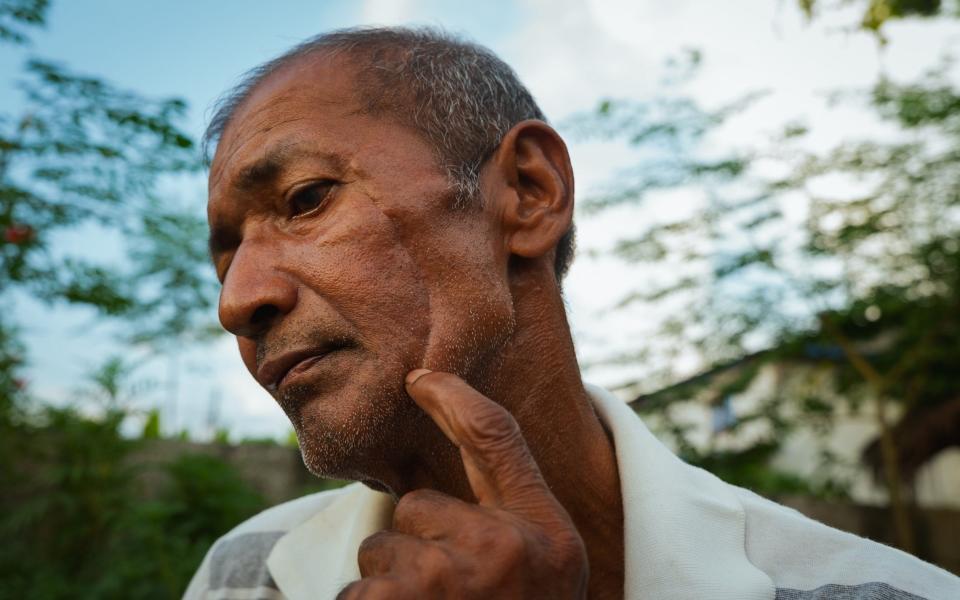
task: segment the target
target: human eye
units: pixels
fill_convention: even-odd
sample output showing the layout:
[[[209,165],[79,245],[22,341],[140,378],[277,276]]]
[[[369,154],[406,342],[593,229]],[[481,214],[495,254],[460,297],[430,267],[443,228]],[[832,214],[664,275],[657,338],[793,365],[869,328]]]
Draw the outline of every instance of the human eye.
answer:
[[[330,180],[323,180],[310,183],[299,188],[294,191],[289,195],[287,203],[290,217],[295,218],[313,213],[320,209],[331,194],[337,182]]]

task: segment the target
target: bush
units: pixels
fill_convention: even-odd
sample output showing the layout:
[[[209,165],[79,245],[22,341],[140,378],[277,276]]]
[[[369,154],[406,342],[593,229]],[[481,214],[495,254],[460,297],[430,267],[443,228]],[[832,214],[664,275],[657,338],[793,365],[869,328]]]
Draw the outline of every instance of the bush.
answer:
[[[266,506],[264,500],[242,480],[232,466],[218,458],[204,455],[185,455],[161,468],[166,474],[165,485],[153,499],[147,499],[137,482],[138,467],[130,466],[126,459],[137,442],[125,439],[118,432],[124,414],[112,411],[99,418],[86,417],[71,409],[47,409],[33,423],[3,424],[2,464],[12,467],[0,473],[0,533],[5,541],[0,547],[0,598],[30,598],[34,599],[85,598],[163,599],[179,598],[208,548],[217,537]]]

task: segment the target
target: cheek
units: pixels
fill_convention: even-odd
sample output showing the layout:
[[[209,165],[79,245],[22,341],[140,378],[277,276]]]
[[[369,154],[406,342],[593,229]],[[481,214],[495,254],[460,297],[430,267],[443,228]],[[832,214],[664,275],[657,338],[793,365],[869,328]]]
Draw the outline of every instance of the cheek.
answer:
[[[346,288],[344,296],[353,308],[351,316],[359,330],[371,333],[370,343],[379,351],[391,353],[394,346],[416,344],[423,345],[429,332],[430,297],[417,270],[408,255],[394,246],[389,248],[387,244],[380,248],[364,244],[363,248],[357,248],[350,254],[351,270],[344,278]]]
[[[304,266],[303,280],[323,302],[344,319],[359,336],[362,346],[376,354],[393,353],[402,345],[408,351],[418,344],[422,347],[427,336],[430,299],[421,277],[410,255],[400,242],[389,219],[370,203],[353,202],[350,218],[338,218],[329,223],[322,234],[303,241],[294,260]]]
[[[445,240],[449,250],[443,253],[442,260],[429,261],[423,269],[424,278],[430,282],[430,333],[424,363],[425,367],[464,373],[472,371],[478,362],[489,359],[491,353],[496,353],[512,335],[515,328],[513,300],[503,268],[490,245],[490,237],[475,229],[463,228]]]
[[[473,300],[467,311],[459,307],[439,308],[433,316],[433,324],[423,360],[423,366],[430,369],[452,372],[469,379],[482,372],[497,365],[503,348],[515,331],[515,323],[512,317],[512,312],[501,303],[487,304]]]

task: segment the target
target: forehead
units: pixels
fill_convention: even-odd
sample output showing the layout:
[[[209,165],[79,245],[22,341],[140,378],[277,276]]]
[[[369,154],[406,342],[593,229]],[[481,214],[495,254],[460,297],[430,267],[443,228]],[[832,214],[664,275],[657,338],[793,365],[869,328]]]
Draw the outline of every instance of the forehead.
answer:
[[[343,121],[360,114],[361,107],[350,65],[342,60],[319,55],[303,57],[279,69],[260,82],[234,112],[217,145],[210,172],[211,189],[233,169],[270,145],[306,137],[335,139],[345,125]]]

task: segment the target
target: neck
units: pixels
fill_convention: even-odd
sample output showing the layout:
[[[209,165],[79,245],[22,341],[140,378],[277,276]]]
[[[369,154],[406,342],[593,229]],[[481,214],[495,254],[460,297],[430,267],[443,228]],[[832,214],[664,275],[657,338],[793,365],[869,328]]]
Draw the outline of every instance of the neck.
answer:
[[[613,444],[592,406],[592,402],[583,385],[561,297],[552,278],[537,278],[528,272],[517,278],[512,287],[515,300],[516,322],[524,325],[497,351],[495,375],[471,381],[482,393],[506,407],[517,420],[532,454],[552,492],[568,512],[584,541],[590,564],[590,598],[623,597],[623,512],[619,478]],[[467,500],[473,500],[457,452],[433,453],[433,465],[422,472],[431,481],[418,481],[416,487],[430,487]]]

